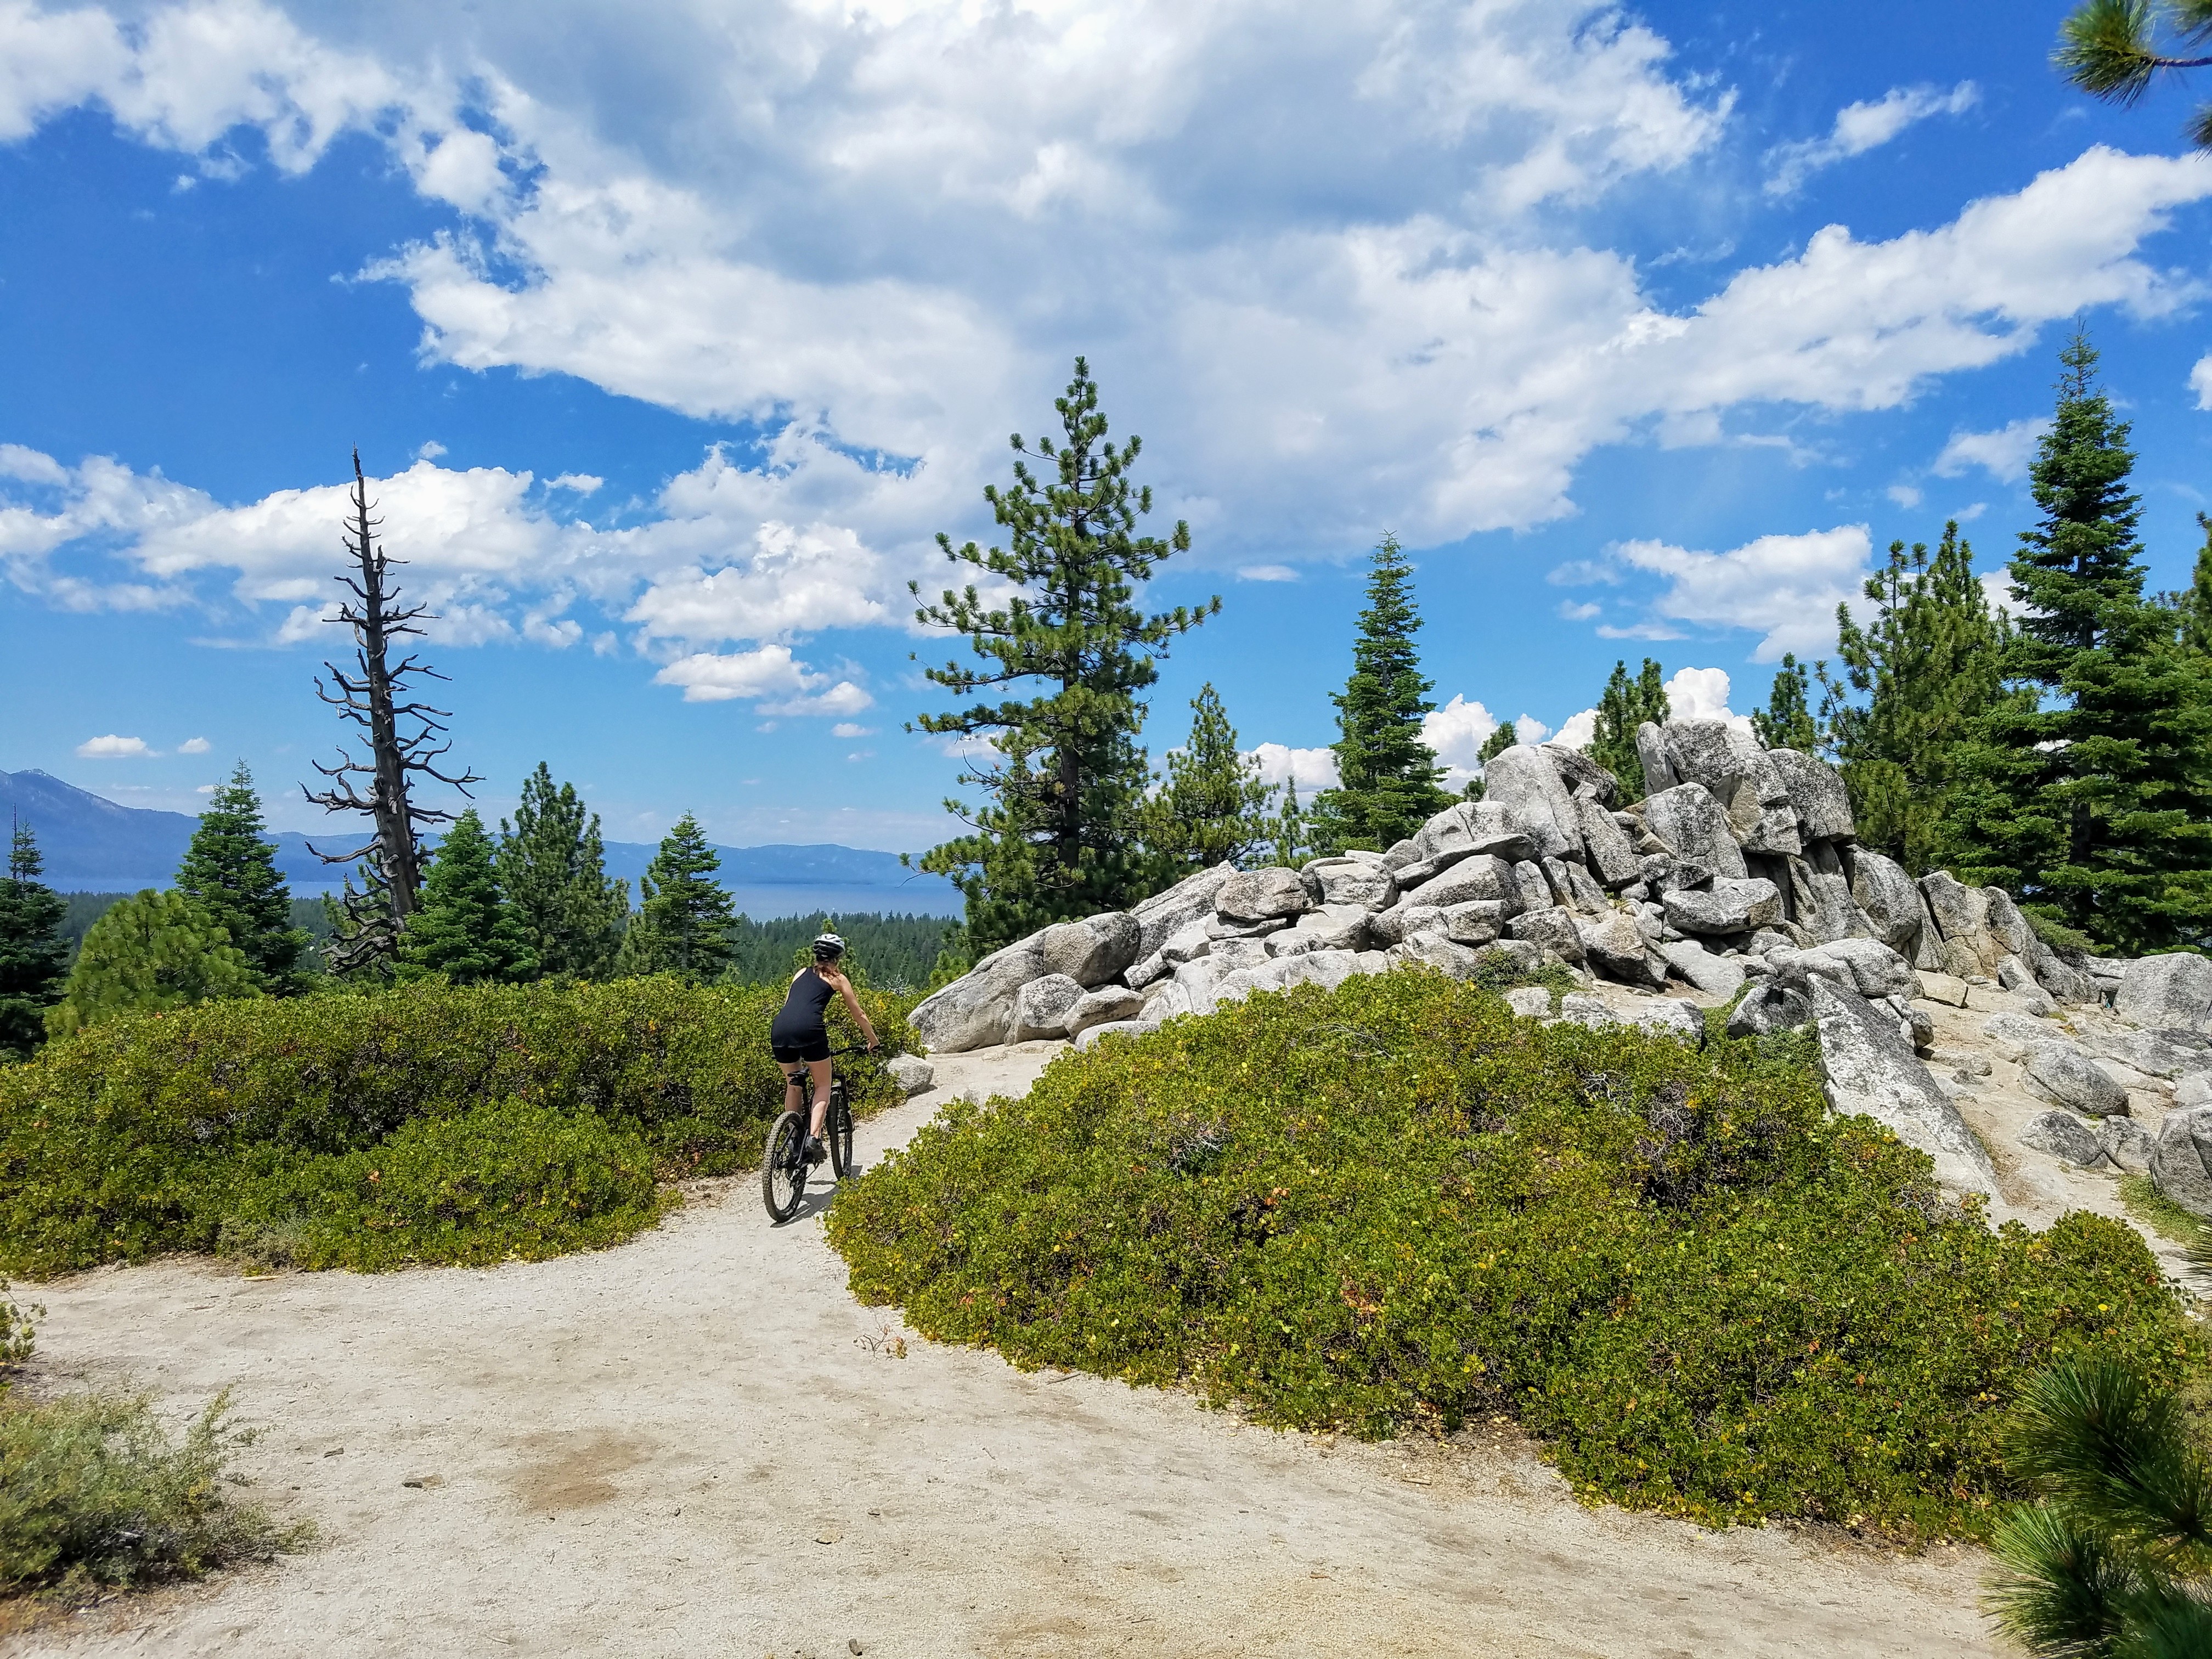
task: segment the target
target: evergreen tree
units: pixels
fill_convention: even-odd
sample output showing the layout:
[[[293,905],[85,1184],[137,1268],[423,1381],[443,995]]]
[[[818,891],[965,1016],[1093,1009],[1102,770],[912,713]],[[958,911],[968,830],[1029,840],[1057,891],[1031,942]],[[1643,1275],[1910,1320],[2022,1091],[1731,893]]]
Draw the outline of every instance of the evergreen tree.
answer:
[[[624,937],[617,970],[629,975],[673,971],[697,982],[714,979],[733,956],[726,932],[735,921],[729,895],[713,879],[720,861],[695,818],[687,812],[660,842],[655,858],[640,881],[641,908]]]
[[[1294,773],[1285,777],[1281,809],[1267,822],[1275,866],[1296,867],[1313,854],[1310,819],[1301,806]]]
[[[579,979],[604,978],[612,969],[629,908],[627,884],[606,878],[599,816],[588,814],[571,783],[555,786],[543,761],[524,785],[513,826],[501,819],[496,869],[502,892],[520,920],[543,975]]]
[[[1768,707],[1765,713],[1754,711],[1751,717],[1755,733],[1767,748],[1786,748],[1808,754],[1815,753],[1820,746],[1820,733],[1808,702],[1812,673],[1790,653],[1785,653],[1771,689]]]
[[[197,903],[220,925],[252,966],[262,990],[274,994],[296,989],[299,958],[308,940],[306,933],[291,926],[291,895],[274,864],[275,844],[268,841],[262,808],[247,763],[240,760],[228,782],[217,788],[200,817],[176,877],[176,890]]]
[[[1275,839],[1275,827],[1268,810],[1277,791],[1261,781],[1259,763],[1239,753],[1237,733],[1210,682],[1190,703],[1194,714],[1191,733],[1182,750],[1168,754],[1166,781],[1147,805],[1146,842],[1162,861],[1161,875],[1174,878],[1224,861],[1240,864]]]
[[[2155,79],[2212,64],[2203,51],[2212,40],[2212,0],[2084,0],[2063,22],[2054,62],[2075,85],[2095,97],[2125,106],[2136,103]],[[2212,149],[2212,105],[2200,106],[2188,128],[2189,137],[2199,149]]]
[[[1638,677],[1632,681],[1623,661],[1618,660],[1599,701],[1593,737],[1584,751],[1617,777],[1627,801],[1640,799],[1648,793],[1642,764],[1635,740],[1638,729],[1645,722],[1664,724],[1670,715],[1662,665],[1646,657]]]
[[[2167,597],[2174,613],[2178,641],[2182,649],[2200,659],[2212,659],[2212,516],[2201,512],[2197,515],[2197,522],[2206,537],[2196,557],[2191,587]]]
[[[2004,666],[2014,692],[1982,717],[1964,765],[1969,780],[1948,828],[1962,878],[2007,885],[2032,912],[2087,935],[2103,947],[2133,955],[2198,944],[2212,935],[2212,690],[2205,662],[2177,645],[2173,614],[2144,595],[2136,497],[2125,489],[2134,460],[2128,432],[2094,381],[2097,353],[2078,332],[2064,350],[2054,425],[2043,439],[2030,477],[2042,515],[2009,567],[2023,611],[2007,647]]]
[[[1863,592],[1872,608],[1867,626],[1858,624],[1847,605],[1838,607],[1841,680],[1820,669],[1830,744],[1850,795],[1861,841],[1919,874],[1935,867],[1954,850],[1954,825],[1965,750],[1986,713],[2002,701],[2006,635],[2003,619],[1992,614],[1972,566],[1972,550],[1951,521],[1931,557],[1924,544],[1892,543],[1886,567],[1865,581]]]
[[[1013,590],[1002,606],[988,605],[973,583],[916,611],[917,621],[964,634],[976,662],[925,670],[927,678],[960,696],[1042,681],[1041,696],[985,702],[918,720],[921,730],[975,741],[960,781],[981,786],[992,799],[974,813],[958,801],[946,804],[974,832],[930,850],[922,868],[950,876],[968,899],[967,929],[974,949],[984,952],[1054,921],[1125,907],[1150,890],[1150,876],[1141,842],[1147,768],[1137,739],[1146,708],[1137,696],[1157,679],[1155,662],[1174,639],[1218,611],[1219,603],[1146,615],[1133,604],[1134,590],[1166,558],[1189,547],[1188,526],[1179,522],[1168,541],[1134,534],[1138,516],[1152,512],[1151,489],[1133,489],[1128,473],[1141,449],[1138,438],[1116,450],[1085,360],[1078,358],[1066,394],[1055,401],[1065,441],[1041,440],[1033,451],[1015,434],[1014,484],[985,490],[997,523],[1008,532],[1006,550],[938,540],[948,560],[987,573]],[[1041,477],[1027,465],[1031,459],[1053,462],[1053,474]]]
[[[1509,720],[1500,723],[1480,747],[1477,757],[1479,767],[1486,769],[1491,760],[1518,743],[1517,729],[1514,722]],[[1462,799],[1477,803],[1486,798],[1486,786],[1485,776],[1476,775],[1462,787]]]
[[[416,911],[406,920],[395,963],[395,976],[403,982],[441,975],[455,983],[516,983],[535,978],[538,965],[522,921],[501,895],[495,871],[494,846],[475,808],[469,808],[455,819],[432,857],[420,890]]]
[[[1432,684],[1420,674],[1413,636],[1422,624],[1411,592],[1412,568],[1395,537],[1386,536],[1372,556],[1365,610],[1361,612],[1352,671],[1343,692],[1334,696],[1340,735],[1334,749],[1340,784],[1316,797],[1313,832],[1317,847],[1330,852],[1355,848],[1380,851],[1412,835],[1452,799],[1437,784],[1443,771],[1423,735],[1423,717],[1435,708],[1427,696]]]
[[[179,892],[148,890],[115,903],[89,930],[68,977],[63,999],[45,1016],[48,1034],[55,1038],[123,1015],[155,1012],[208,1000],[258,997],[261,993],[255,968],[206,910]]]
[[[44,1041],[46,1014],[62,995],[68,946],[58,931],[67,910],[67,902],[41,882],[42,860],[30,824],[11,820],[11,842],[7,877],[0,882],[0,1062],[25,1060]]]

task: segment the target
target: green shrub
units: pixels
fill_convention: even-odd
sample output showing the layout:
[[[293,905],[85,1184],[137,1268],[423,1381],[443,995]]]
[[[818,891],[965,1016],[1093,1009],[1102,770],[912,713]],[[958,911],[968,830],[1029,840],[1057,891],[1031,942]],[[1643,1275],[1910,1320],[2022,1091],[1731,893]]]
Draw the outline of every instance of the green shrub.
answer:
[[[289,1260],[295,1243],[320,1259],[332,1247],[308,1243],[309,1213],[286,1212],[284,1202],[338,1201],[348,1155],[370,1152],[417,1121],[456,1119],[493,1103],[514,1101],[595,1121],[611,1157],[641,1141],[661,1176],[726,1173],[751,1164],[782,1097],[782,1075],[768,1054],[767,1030],[781,996],[770,988],[693,987],[664,976],[592,985],[456,988],[437,981],[365,994],[221,1002],[102,1024],[47,1047],[29,1064],[0,1068],[0,1270],[39,1275],[173,1249],[210,1249],[225,1232],[242,1252]],[[845,1059],[856,1111],[863,1115],[901,1097],[876,1060]],[[862,993],[886,1056],[914,1041],[902,999]],[[495,1188],[508,1178],[477,1161],[465,1179]],[[833,1044],[854,1040],[841,1006],[830,1014]]]
[[[216,999],[258,998],[262,990],[251,965],[221,923],[204,908],[178,891],[146,890],[114,904],[92,925],[70,969],[62,1000],[45,1016],[48,1033],[56,1037],[118,1018],[166,1010]]]
[[[307,1528],[278,1527],[257,1506],[235,1502],[224,1493],[223,1468],[231,1449],[250,1437],[227,1425],[227,1401],[219,1397],[174,1444],[155,1420],[147,1398],[85,1395],[29,1405],[0,1401],[0,1598],[36,1594],[65,1601],[82,1600],[101,1591],[196,1576],[238,1560],[265,1559],[307,1542]]]
[[[27,1361],[35,1349],[34,1320],[44,1312],[40,1307],[23,1309],[12,1299],[8,1281],[0,1278],[0,1393],[5,1393],[9,1372]]]
[[[1376,1436],[1508,1413],[1540,1437],[1578,1492],[1717,1523],[1787,1515],[1906,1532],[1979,1530],[2003,1485],[1996,1425],[2024,1376],[2072,1351],[2114,1356],[2171,1380],[2204,1352],[2139,1237],[2119,1222],[2075,1214],[2039,1235],[1944,1201],[1925,1158],[1866,1119],[1830,1116],[1802,1042],[1715,1043],[1702,1053],[1635,1031],[1517,1022],[1498,997],[1430,973],[1404,971],[1267,996],[1057,1059],[1026,1100],[959,1106],[839,1194],[828,1222],[863,1301],[900,1304],[915,1327],[941,1340],[995,1346],[1019,1365],[1072,1365],[1145,1383],[1188,1382],[1275,1424]]]
[[[590,1111],[566,1114],[521,1100],[482,1105],[457,1117],[416,1119],[371,1148],[286,1165],[261,1154],[241,1160],[222,1203],[217,1248],[274,1266],[378,1271],[412,1262],[479,1266],[512,1258],[534,1260],[620,1243],[663,1213],[650,1150],[635,1133],[614,1129]]]

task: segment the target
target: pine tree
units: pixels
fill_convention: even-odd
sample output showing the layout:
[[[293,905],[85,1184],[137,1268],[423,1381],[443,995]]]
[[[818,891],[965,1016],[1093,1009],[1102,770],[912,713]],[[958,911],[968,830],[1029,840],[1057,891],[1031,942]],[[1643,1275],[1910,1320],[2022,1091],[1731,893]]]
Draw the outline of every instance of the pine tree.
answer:
[[[1330,852],[1355,848],[1380,851],[1411,836],[1452,800],[1437,784],[1443,772],[1423,736],[1423,716],[1435,709],[1428,696],[1432,684],[1420,674],[1413,636],[1422,624],[1411,592],[1412,568],[1395,537],[1386,536],[1372,555],[1365,609],[1361,612],[1352,672],[1343,692],[1334,696],[1340,736],[1333,747],[1338,763],[1339,786],[1316,797],[1313,835],[1317,846]]]
[[[25,1060],[46,1038],[46,1014],[62,995],[68,947],[58,931],[68,908],[65,901],[41,882],[42,860],[30,824],[11,819],[11,842],[7,878],[0,882],[0,1062]]]
[[[2030,911],[2130,955],[2196,945],[2212,936],[2212,690],[2204,661],[2178,647],[2172,612],[2144,595],[2136,498],[2125,489],[2134,460],[2128,432],[2094,381],[2097,354],[2079,332],[2065,349],[2054,425],[2043,439],[2030,477],[2042,515],[2009,568],[2023,609],[2003,663],[2012,691],[1981,718],[1963,765],[1968,779],[1948,829],[1961,878],[2010,887]]]
[[[494,845],[474,807],[456,817],[432,857],[420,890],[417,908],[406,921],[395,962],[395,976],[403,982],[441,975],[456,984],[521,982],[536,977],[538,965],[522,921],[501,895],[495,871]]]
[[[2191,588],[2168,597],[2168,603],[2174,612],[2178,641],[2182,649],[2200,659],[2212,659],[2212,516],[2201,512],[2197,515],[2197,522],[2206,538],[2197,555]]]
[[[1820,670],[1830,744],[1850,795],[1861,841],[1919,875],[1945,861],[1954,850],[1962,766],[1978,723],[2002,699],[2002,671],[2008,640],[2003,620],[1992,613],[1972,565],[1972,550],[1951,520],[1932,556],[1924,544],[1892,543],[1887,565],[1863,583],[1870,618],[1863,628],[1845,605],[1837,611],[1842,679]]]
[[[1517,730],[1514,721],[1508,720],[1499,724],[1479,748],[1477,757],[1478,767],[1486,769],[1491,760],[1519,743]],[[1486,798],[1486,779],[1479,774],[1462,786],[1462,799],[1477,803]]]
[[[1194,713],[1191,733],[1182,749],[1167,756],[1167,778],[1146,810],[1146,844],[1162,861],[1161,875],[1172,878],[1225,861],[1240,864],[1275,839],[1275,827],[1268,810],[1277,790],[1261,781],[1259,763],[1239,753],[1237,733],[1210,682],[1190,704]]]
[[[259,997],[257,970],[208,912],[179,892],[148,889],[111,907],[89,929],[68,976],[63,999],[45,1015],[48,1034],[56,1038],[119,1016],[161,1012],[209,1000]]]
[[[1593,737],[1584,751],[1618,778],[1626,800],[1640,799],[1648,793],[1640,756],[1634,738],[1643,723],[1665,723],[1670,715],[1662,665],[1646,657],[1638,677],[1632,681],[1623,661],[1618,660],[1599,701]]]
[[[200,817],[176,877],[176,890],[201,906],[221,926],[252,965],[263,991],[276,994],[299,988],[298,962],[308,935],[291,926],[291,896],[274,862],[275,844],[266,840],[262,806],[246,763],[240,760],[228,782],[217,788]]]
[[[556,787],[543,761],[524,785],[513,826],[501,819],[496,867],[501,890],[522,924],[542,975],[586,980],[605,977],[612,969],[629,908],[627,884],[606,878],[599,817],[588,814],[571,783]]]
[[[1108,426],[1085,360],[1078,358],[1066,394],[1055,401],[1065,441],[1041,440],[1033,451],[1016,434],[1013,486],[984,492],[1009,541],[1005,550],[938,541],[949,561],[986,573],[1012,589],[1002,607],[988,605],[972,583],[915,611],[918,622],[964,634],[977,663],[926,669],[926,678],[959,696],[1040,681],[1047,689],[1038,696],[983,702],[915,722],[922,731],[975,741],[960,781],[983,787],[991,800],[978,810],[946,803],[974,831],[927,852],[921,866],[951,878],[968,899],[967,929],[974,949],[985,952],[1054,921],[1125,907],[1150,890],[1141,823],[1149,769],[1137,739],[1146,710],[1138,695],[1157,679],[1156,660],[1176,638],[1218,611],[1219,603],[1146,615],[1133,604],[1134,591],[1169,556],[1189,549],[1188,526],[1179,522],[1169,540],[1134,535],[1138,516],[1152,512],[1151,489],[1133,489],[1128,474],[1141,449],[1135,436],[1121,449],[1105,441]],[[1027,465],[1031,459],[1052,461],[1054,475],[1040,478]]]
[[[2156,79],[2212,64],[2203,51],[2212,40],[2212,0],[2084,0],[2063,22],[2054,63],[2075,85],[2095,97],[2125,106],[2137,102]],[[2186,131],[2198,149],[2212,149],[2212,105],[2200,106]]]
[[[694,817],[687,812],[660,842],[655,857],[640,882],[641,908],[624,938],[617,970],[628,975],[672,971],[696,982],[717,978],[733,955],[726,933],[735,920],[729,895],[711,878],[719,869],[719,859]]]
[[[1769,748],[1785,748],[1808,754],[1817,752],[1821,742],[1820,729],[1808,702],[1813,674],[1790,653],[1785,653],[1771,689],[1768,707],[1765,712],[1754,711],[1751,717],[1755,733],[1763,745]]]

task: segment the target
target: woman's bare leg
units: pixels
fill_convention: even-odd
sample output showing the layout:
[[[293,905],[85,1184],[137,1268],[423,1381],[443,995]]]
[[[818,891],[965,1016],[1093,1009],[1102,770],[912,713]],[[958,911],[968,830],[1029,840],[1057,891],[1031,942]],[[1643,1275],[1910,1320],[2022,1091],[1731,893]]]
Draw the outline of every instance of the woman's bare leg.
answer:
[[[806,1062],[813,1081],[812,1114],[809,1132],[811,1137],[818,1139],[823,1133],[830,1096],[831,1075],[831,1061],[826,1060]]]
[[[803,1098],[800,1084],[804,1067],[798,1062],[784,1063],[783,1068],[787,1078],[787,1087],[784,1103],[784,1111],[794,1113],[800,1109]]]

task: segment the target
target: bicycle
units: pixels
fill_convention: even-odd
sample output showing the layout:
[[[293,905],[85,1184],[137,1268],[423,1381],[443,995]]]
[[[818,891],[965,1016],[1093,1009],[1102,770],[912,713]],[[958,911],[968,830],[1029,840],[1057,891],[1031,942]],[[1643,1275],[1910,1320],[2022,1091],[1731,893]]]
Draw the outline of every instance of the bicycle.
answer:
[[[804,1152],[812,1102],[811,1071],[802,1068],[798,1077],[803,1099],[798,1110],[785,1110],[775,1119],[768,1136],[762,1166],[763,1200],[772,1222],[781,1225],[797,1212],[804,1196],[810,1169]],[[857,1172],[854,1153],[854,1122],[848,1104],[846,1078],[833,1074],[823,1133],[835,1178],[842,1182]],[[868,1052],[865,1046],[858,1045],[831,1050],[831,1059]]]

